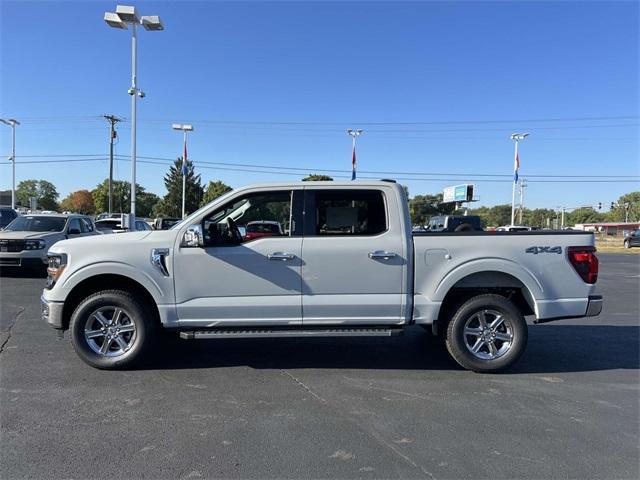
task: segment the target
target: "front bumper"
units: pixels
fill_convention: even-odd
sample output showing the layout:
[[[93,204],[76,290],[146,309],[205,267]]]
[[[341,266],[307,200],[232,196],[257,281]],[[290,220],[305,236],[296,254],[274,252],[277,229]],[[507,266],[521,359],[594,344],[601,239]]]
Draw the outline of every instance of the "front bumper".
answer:
[[[63,312],[64,302],[55,302],[46,300],[43,295],[41,298],[41,318],[54,328],[59,329],[63,329]]]
[[[39,267],[46,266],[48,262],[46,249],[34,250],[30,251],[24,250],[20,252],[0,252],[0,267],[30,267],[34,268]]]

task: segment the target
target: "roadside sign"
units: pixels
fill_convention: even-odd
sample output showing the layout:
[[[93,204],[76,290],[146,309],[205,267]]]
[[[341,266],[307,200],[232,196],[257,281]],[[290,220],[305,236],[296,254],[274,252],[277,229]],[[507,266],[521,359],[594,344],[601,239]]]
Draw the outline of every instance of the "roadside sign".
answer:
[[[462,184],[455,186],[445,187],[443,191],[443,203],[458,202],[468,202],[473,200],[474,184]]]

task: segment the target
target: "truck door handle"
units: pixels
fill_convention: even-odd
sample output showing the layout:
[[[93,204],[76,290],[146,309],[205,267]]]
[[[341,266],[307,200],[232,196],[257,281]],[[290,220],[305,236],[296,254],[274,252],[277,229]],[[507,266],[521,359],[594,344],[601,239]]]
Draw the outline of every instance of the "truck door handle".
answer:
[[[390,252],[378,250],[378,251],[371,252],[370,251],[368,255],[370,259],[382,259],[387,260],[389,259],[397,256],[397,254],[393,252]]]
[[[291,260],[295,258],[295,255],[291,253],[279,252],[274,252],[267,255],[268,260],[283,261]]]

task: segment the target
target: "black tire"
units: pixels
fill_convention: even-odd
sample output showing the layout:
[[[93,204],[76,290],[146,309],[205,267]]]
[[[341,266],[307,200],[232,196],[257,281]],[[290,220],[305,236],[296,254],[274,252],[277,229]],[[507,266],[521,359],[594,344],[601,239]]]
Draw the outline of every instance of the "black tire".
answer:
[[[448,350],[452,357],[464,368],[477,372],[497,372],[511,367],[522,355],[526,347],[528,335],[528,328],[524,317],[520,311],[513,303],[502,296],[493,294],[484,294],[473,297],[464,303],[456,310],[447,327],[446,344]],[[478,352],[471,352],[480,344]],[[502,317],[502,322],[497,322],[498,315]],[[486,328],[482,328],[482,319]],[[489,327],[496,324],[494,329]]]
[[[100,369],[123,369],[133,366],[145,357],[157,335],[157,321],[151,313],[151,307],[128,292],[117,290],[105,290],[92,294],[79,304],[73,313],[70,322],[70,341],[77,354],[85,363]],[[97,317],[97,312],[102,319],[113,320],[114,324],[101,329],[97,327],[102,325],[102,321]],[[95,332],[95,339],[88,339],[87,331]],[[106,347],[106,353],[96,352],[96,347]],[[127,348],[122,348],[116,337],[126,344]],[[104,331],[108,329],[113,330],[102,335],[98,330]],[[121,311],[119,317],[115,319],[117,310]],[[120,334],[120,328],[127,331]],[[113,315],[108,314],[113,308]]]
[[[631,247],[630,241],[626,240],[625,242],[624,240],[624,248],[628,249],[632,248]]]
[[[469,223],[463,223],[459,225],[454,229],[454,232],[465,232],[472,231],[474,230],[472,225]]]

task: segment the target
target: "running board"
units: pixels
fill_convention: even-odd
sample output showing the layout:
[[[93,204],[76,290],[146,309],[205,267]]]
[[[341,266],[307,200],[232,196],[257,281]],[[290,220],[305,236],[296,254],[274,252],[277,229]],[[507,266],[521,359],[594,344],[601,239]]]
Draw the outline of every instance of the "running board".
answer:
[[[382,336],[387,337],[400,335],[404,332],[402,328],[370,327],[368,328],[344,328],[284,329],[269,329],[265,328],[259,329],[252,328],[242,329],[214,329],[204,330],[182,331],[179,333],[181,339],[203,339],[226,338],[272,338],[295,337],[359,337]]]

